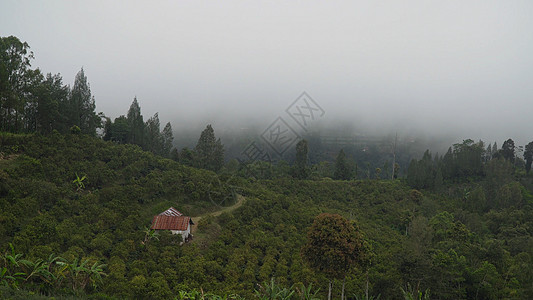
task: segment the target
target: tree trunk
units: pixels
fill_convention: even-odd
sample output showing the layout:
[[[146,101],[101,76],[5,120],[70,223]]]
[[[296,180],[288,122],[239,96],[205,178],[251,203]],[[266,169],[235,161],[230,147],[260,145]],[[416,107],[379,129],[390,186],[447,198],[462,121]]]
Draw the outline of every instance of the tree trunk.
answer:
[[[394,180],[395,170],[395,166],[396,162],[395,161],[396,157],[396,153],[397,137],[397,131],[396,133],[394,145],[393,152],[393,158],[392,169],[392,173],[391,180]]]
[[[346,279],[344,276],[343,280],[342,285],[341,300],[344,300],[345,282],[345,278]]]
[[[366,282],[365,295],[367,300],[368,300],[368,287],[369,283],[368,276],[368,270],[366,273]]]
[[[332,284],[332,281],[330,279],[329,284],[328,299],[329,300],[331,300]]]
[[[18,110],[15,110],[15,133],[19,133],[18,130]]]

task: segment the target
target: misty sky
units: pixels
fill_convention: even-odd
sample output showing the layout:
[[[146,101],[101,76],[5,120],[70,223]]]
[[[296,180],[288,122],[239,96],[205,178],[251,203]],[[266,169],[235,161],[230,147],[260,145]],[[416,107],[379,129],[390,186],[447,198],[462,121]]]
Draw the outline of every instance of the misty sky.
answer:
[[[251,120],[262,126],[267,125],[305,90],[326,110],[327,122],[335,122],[340,119],[361,121],[367,127],[393,131],[399,127],[453,133],[459,138],[468,137],[501,143],[504,138],[511,137],[522,143],[533,139],[533,1],[252,1],[5,1],[0,2],[0,36],[14,35],[29,43],[36,57],[32,65],[46,72],[61,73],[66,83],[72,84],[75,74],[84,66],[98,110],[113,118],[126,113],[134,97],[138,97],[145,120],[158,111],[162,123],[171,121],[174,129],[191,124],[221,123],[242,126]]]

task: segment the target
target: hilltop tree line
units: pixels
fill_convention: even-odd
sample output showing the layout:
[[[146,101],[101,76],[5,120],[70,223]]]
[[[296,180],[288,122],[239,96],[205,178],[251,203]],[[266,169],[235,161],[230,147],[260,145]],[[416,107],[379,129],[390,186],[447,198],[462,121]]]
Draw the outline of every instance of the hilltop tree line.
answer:
[[[132,144],[140,146],[145,150],[164,157],[169,157],[173,146],[173,139],[174,139],[170,122],[167,123],[161,131],[161,128],[158,113],[155,114],[145,122],[142,115],[140,106],[136,97],[135,97],[128,111],[126,116],[122,115],[118,117],[113,121],[108,117],[105,117],[103,139],[106,141],[112,141],[123,144]]]
[[[13,36],[0,38],[0,131],[19,133],[37,132],[42,133],[49,133],[55,130],[65,134],[72,128],[78,128],[83,134],[95,135],[97,128],[101,126],[101,120],[99,115],[95,113],[95,100],[91,94],[90,87],[84,72],[83,68],[77,73],[73,86],[64,85],[60,74],[44,74],[38,69],[31,69],[30,62],[34,55],[29,49],[29,45]]]
[[[172,147],[173,137],[171,124],[167,123],[161,132],[158,113],[144,122],[137,99],[135,98],[128,112],[127,117],[121,116],[112,121],[101,113],[97,114],[94,96],[92,96],[89,82],[83,68],[77,73],[73,86],[65,85],[60,74],[44,74],[38,69],[31,69],[31,62],[33,55],[28,44],[13,36],[0,38],[0,130],[5,132],[18,133],[35,133],[48,134],[55,130],[63,134],[71,132],[97,136],[97,128],[104,128],[103,140],[108,140],[139,145],[144,149],[160,155],[168,157]]]
[[[138,99],[135,97],[126,115],[121,115],[113,120],[102,113],[96,114],[95,96],[92,96],[89,82],[83,68],[77,73],[73,86],[65,85],[60,74],[44,74],[38,69],[31,69],[31,61],[34,57],[27,42],[21,42],[16,36],[0,37],[0,131],[14,133],[32,133],[51,134],[54,130],[60,133],[79,133],[96,136],[98,128],[103,128],[102,138],[107,141],[111,141],[123,144],[135,144],[145,150],[164,157],[171,157],[188,165],[215,171],[219,171],[224,163],[224,150],[220,139],[215,139],[213,128],[209,124],[200,137],[197,146],[193,149],[184,148],[181,152],[173,148],[173,133],[170,121],[161,129],[158,113],[144,121]]]
[[[509,139],[504,142],[501,149],[498,149],[496,141],[493,145],[489,144],[485,149],[484,143],[480,141],[476,143],[472,139],[468,139],[456,144],[449,148],[445,155],[441,156],[437,154],[433,156],[428,149],[420,160],[414,159],[410,163],[407,174],[407,180],[410,185],[416,188],[421,189],[434,188],[439,189],[443,186],[444,182],[462,182],[466,181],[470,178],[490,178],[496,175],[502,181],[504,174],[512,176],[515,169],[524,171],[529,175],[533,158],[533,142],[531,142],[524,147],[518,147],[518,151],[513,140]],[[523,151],[523,159],[516,154]]]
[[[348,155],[342,147],[333,161],[324,160],[316,163],[311,163],[309,155],[316,155],[317,148],[309,146],[307,139],[301,139],[295,146],[294,160],[292,164],[285,160],[281,160],[274,162],[260,160],[239,162],[234,159],[229,161],[224,167],[223,172],[236,171],[244,177],[252,177],[258,179],[270,179],[286,177],[291,177],[297,179],[306,179],[319,180],[325,178],[329,178],[337,180],[373,179],[392,178],[398,178],[400,167],[398,163],[394,163],[394,168],[391,168],[390,163],[385,163],[382,168],[376,168],[372,170],[371,164],[368,163],[360,169],[354,159],[353,155]]]
[[[421,159],[412,159],[407,171],[407,182],[416,189],[441,188],[445,182],[455,183],[462,182],[476,178],[480,179],[491,176],[495,173],[501,174],[501,170],[510,170],[509,176],[513,174],[515,169],[524,171],[528,176],[533,160],[533,141],[523,147],[516,147],[513,139],[507,139],[499,150],[496,142],[485,147],[482,141],[476,142],[468,138],[461,143],[454,144],[442,157],[437,154],[433,156],[429,150],[425,151]],[[305,139],[298,142],[295,147],[295,158],[293,166],[287,169],[285,173],[297,179],[315,179],[327,177],[338,180],[349,180],[359,178],[369,178],[381,179],[383,170],[391,167],[386,165],[371,170],[368,165],[360,173],[357,163],[341,149],[333,162],[323,161],[316,164],[310,164],[308,143]],[[280,168],[264,162],[253,162],[260,168],[265,169],[265,164],[273,169]],[[396,163],[392,169],[392,178],[397,178],[400,166]],[[277,172],[272,171],[262,178],[273,178]],[[266,172],[254,172],[261,176]],[[522,153],[523,160],[517,153]]]
[[[76,75],[73,86],[65,85],[60,74],[43,74],[41,70],[31,68],[32,53],[28,44],[20,41],[16,36],[0,37],[0,131],[15,133],[34,133],[49,134],[55,130],[63,134],[73,132],[96,136],[99,132],[104,140],[137,145],[143,149],[164,157],[168,157],[187,165],[219,172],[223,168],[225,150],[220,140],[215,138],[213,128],[208,124],[194,148],[173,149],[173,131],[170,122],[161,129],[158,113],[144,121],[139,102],[135,97],[126,115],[121,115],[113,120],[102,113],[96,113],[95,99],[91,92],[90,86],[83,67]],[[351,157],[338,158],[341,162],[334,166],[329,162],[325,161],[309,166],[308,148],[316,155],[316,142],[309,146],[307,140],[302,140],[297,146],[296,160],[292,168],[283,162],[278,165],[271,165],[265,162],[257,162],[250,166],[244,166],[249,169],[259,169],[261,174],[256,176],[272,176],[272,168],[278,169],[275,173],[284,176],[289,175],[300,179],[322,177],[331,177],[337,179],[347,179],[378,176],[382,173],[392,172],[393,167],[386,163],[376,172],[370,170],[371,164],[375,159],[370,158],[364,167],[367,172],[358,175],[357,166]],[[399,166],[393,166],[396,172]],[[339,167],[344,169],[339,171]]]
[[[224,166],[224,147],[220,139],[215,137],[214,129],[209,123],[202,132],[194,149],[184,148],[180,151],[173,146],[173,133],[170,121],[164,127],[162,131],[160,128],[160,122],[157,112],[145,122],[137,98],[135,97],[126,115],[122,115],[118,117],[113,121],[106,116],[104,126],[103,140],[116,142],[122,144],[130,144],[137,145],[146,150],[158,155],[178,161],[186,165],[218,172]]]
[[[170,121],[161,129],[158,113],[144,121],[138,99],[135,97],[126,115],[121,115],[113,120],[102,113],[97,114],[95,110],[95,100],[83,67],[76,75],[73,86],[65,85],[60,74],[44,74],[38,69],[31,69],[31,62],[33,55],[28,44],[13,36],[0,38],[0,131],[16,133],[36,133],[48,134],[55,130],[61,133],[76,132],[96,136],[98,128],[103,128],[102,139],[124,144],[133,144],[159,155],[172,158],[184,164],[217,172],[224,167],[224,147],[220,140],[215,137],[213,129],[209,124],[201,135],[195,148],[173,149],[173,132]],[[488,163],[493,159],[502,158],[513,165],[523,167],[529,174],[533,160],[533,142],[516,149],[513,140],[508,139],[499,150],[496,143],[485,148],[483,142],[475,143],[471,139],[452,146],[444,156],[432,156],[428,151],[421,160],[412,160],[407,171],[409,184],[417,188],[439,187],[443,181],[458,180],[472,176],[485,176]],[[292,167],[285,162],[274,165],[264,162],[255,162],[250,165],[240,165],[239,169],[248,169],[246,173],[258,177],[267,178],[289,175],[298,179],[327,177],[345,180],[357,178],[381,178],[390,174],[397,177],[401,168],[398,164],[392,165],[387,161],[375,169],[375,163],[381,159],[369,158],[359,166],[355,163],[353,154],[349,156],[342,148],[334,162],[322,161],[309,165],[309,152],[316,157],[316,142],[309,143],[306,139],[296,145],[295,161]],[[515,155],[516,150],[523,151],[523,159]],[[231,162],[231,166],[239,163]]]

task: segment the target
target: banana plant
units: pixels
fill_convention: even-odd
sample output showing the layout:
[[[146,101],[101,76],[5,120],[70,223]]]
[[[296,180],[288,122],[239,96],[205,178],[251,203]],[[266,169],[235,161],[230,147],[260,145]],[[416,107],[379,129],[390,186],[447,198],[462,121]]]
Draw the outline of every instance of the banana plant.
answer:
[[[177,297],[174,299],[181,300],[187,299],[188,292],[186,291],[180,290]]]
[[[159,240],[159,234],[156,230],[150,229],[151,228],[145,226],[144,229],[145,237],[143,241],[141,242],[143,245],[147,243],[151,240],[153,239],[155,240]]]
[[[73,183],[75,183],[77,187],[77,191],[80,191],[84,189],[85,188],[85,184],[82,182],[88,177],[85,175],[80,178],[78,174],[76,172],[76,179],[73,180]]]
[[[296,287],[296,290],[300,296],[301,300],[316,300],[320,299],[317,295],[320,290],[321,289],[317,289],[313,291],[313,286],[311,282],[308,286],[305,286],[305,284],[301,283],[299,287]]]
[[[20,282],[24,281],[25,276],[26,278],[26,273],[20,270],[22,262],[23,262],[22,258],[23,254],[19,253],[16,253],[13,244],[9,242],[10,253],[6,253],[1,257],[4,262],[4,266],[0,272],[0,282],[7,285],[10,285],[15,288],[18,288]]]
[[[92,266],[88,266],[89,262],[89,259],[80,260],[76,258],[71,264],[65,261],[58,261],[57,263],[60,267],[58,274],[64,278],[70,281],[71,287],[75,292],[78,292],[85,289],[88,284],[90,283],[95,287],[99,285],[102,281],[102,277],[107,275],[104,271],[105,264],[98,264],[96,261]]]
[[[3,286],[9,286],[9,283],[12,282],[16,281],[16,278],[8,274],[8,270],[6,267],[2,267],[2,268],[0,271],[0,285]]]
[[[431,290],[427,289],[423,292],[419,290],[417,285],[417,288],[412,287],[408,282],[407,284],[407,290],[404,290],[404,289],[400,287],[402,293],[405,300],[429,300],[430,298],[430,291]]]
[[[271,278],[270,283],[264,281],[263,286],[258,284],[260,290],[255,290],[256,297],[263,300],[277,299],[286,300],[290,299],[294,293],[293,287],[289,288],[290,289],[285,288],[281,288],[280,286],[276,284],[274,278]]]
[[[243,300],[244,298],[236,294],[231,294],[222,296],[211,293],[205,293],[205,294],[201,291],[199,291],[193,290],[188,292],[186,291],[179,291],[177,296],[173,299],[178,300]]]
[[[35,261],[25,260],[21,260],[20,262],[26,274],[23,282],[25,283],[34,277],[38,277],[44,282],[49,284],[53,281],[54,275],[50,272],[48,263],[40,258]]]
[[[380,294],[376,295],[378,296],[368,295],[368,296],[365,294],[360,295],[354,294],[354,298],[357,300],[379,300],[380,298]]]
[[[20,265],[20,261],[23,255],[24,254],[19,253],[17,254],[12,243],[9,243],[9,248],[10,246],[11,253],[6,253],[4,256],[4,260],[8,263],[15,267],[19,267]]]
[[[107,266],[104,264],[100,264],[96,261],[91,267],[89,270],[89,278],[92,285],[95,288],[100,284],[103,282],[103,277],[108,275],[104,272],[104,268]]]

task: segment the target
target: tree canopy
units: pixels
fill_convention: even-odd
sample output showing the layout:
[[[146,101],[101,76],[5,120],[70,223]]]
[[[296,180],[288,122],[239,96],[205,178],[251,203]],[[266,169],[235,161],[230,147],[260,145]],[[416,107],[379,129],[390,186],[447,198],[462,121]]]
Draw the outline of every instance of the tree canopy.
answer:
[[[296,145],[296,154],[294,167],[293,172],[293,177],[300,179],[304,179],[309,176],[308,157],[308,141],[304,139],[299,141]]]
[[[329,278],[342,279],[350,269],[355,267],[363,261],[366,254],[364,251],[363,240],[360,233],[349,220],[339,215],[335,214],[324,213],[317,216],[314,220],[312,225],[307,232],[307,242],[302,249],[302,255],[313,269],[328,276]]]
[[[347,180],[351,179],[351,171],[343,149],[341,149],[338,154],[335,161],[335,169],[333,177],[334,179],[343,180]]]
[[[195,162],[197,167],[214,171],[218,171],[222,168],[224,161],[224,148],[220,140],[221,139],[216,139],[212,126],[209,124],[202,132],[195,148],[196,157]]]

